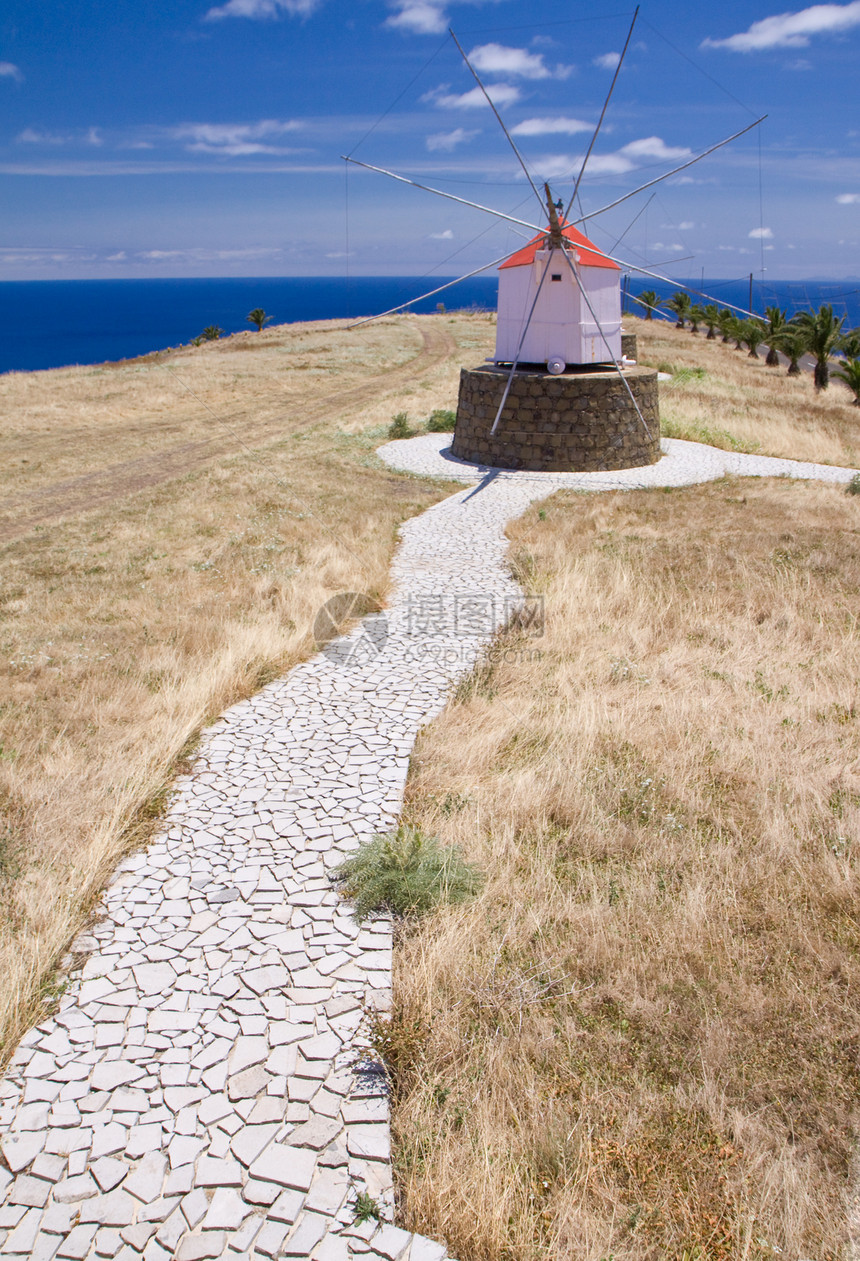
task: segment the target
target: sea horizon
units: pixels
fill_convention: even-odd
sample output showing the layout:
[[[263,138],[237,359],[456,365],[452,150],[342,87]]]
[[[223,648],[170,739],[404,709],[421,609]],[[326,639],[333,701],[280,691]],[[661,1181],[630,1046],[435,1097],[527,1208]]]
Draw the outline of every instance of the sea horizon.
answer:
[[[0,373],[33,371],[78,365],[91,366],[129,359],[190,343],[208,325],[220,326],[227,335],[252,328],[246,317],[253,308],[262,307],[276,324],[372,316],[417,298],[409,309],[418,313],[467,309],[495,309],[498,286],[495,274],[463,281],[437,294],[421,295],[456,278],[448,276],[252,277],[139,278],[100,280],[5,280],[0,283]],[[860,325],[860,279],[850,276],[842,280],[825,279],[753,281],[753,309],[762,315],[767,305],[778,305],[789,314],[830,302],[849,328]],[[663,299],[683,285],[708,296],[701,299],[746,308],[749,302],[749,276],[735,279],[629,280],[627,311],[637,313],[632,297],[651,288]]]

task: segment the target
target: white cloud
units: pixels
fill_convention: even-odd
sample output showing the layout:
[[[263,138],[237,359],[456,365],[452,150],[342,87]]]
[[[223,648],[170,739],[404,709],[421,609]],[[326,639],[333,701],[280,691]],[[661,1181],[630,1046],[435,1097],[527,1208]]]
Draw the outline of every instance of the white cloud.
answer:
[[[847,205],[860,204],[860,194],[856,193],[845,193],[837,196],[835,200],[839,205]]]
[[[441,108],[468,109],[487,107],[487,100],[479,86],[463,94],[448,93],[446,85],[424,95],[421,99],[425,102],[431,102]],[[520,99],[520,91],[515,86],[501,83],[488,85],[487,92],[496,106],[504,106],[513,104]]]
[[[126,261],[127,256],[125,251],[119,251],[115,253],[107,256],[106,261]]]
[[[593,65],[599,68],[607,70],[615,70],[621,61],[621,54],[614,52],[609,52],[593,59]]]
[[[97,128],[91,126],[85,133],[71,134],[66,134],[46,132],[27,127],[16,138],[17,143],[59,146],[78,144],[84,144],[97,147],[102,145],[103,141]]]
[[[794,13],[789,12],[762,19],[752,24],[746,31],[721,40],[705,39],[701,46],[717,48],[721,47],[738,52],[747,52],[779,47],[807,47],[813,35],[846,31],[860,24],[860,0],[855,0],[847,5],[819,4]]]
[[[493,43],[474,48],[469,55],[469,59],[478,71],[487,74],[500,74],[531,79],[544,79],[552,77],[551,71],[545,66],[542,54],[529,53],[526,49],[513,48]]]
[[[69,138],[54,133],[41,132],[29,127],[24,129],[16,138],[16,142],[30,144],[43,144],[60,145],[68,143]]]
[[[692,221],[682,221],[678,226],[678,231],[687,231],[691,230],[695,228],[695,223]]]
[[[0,61],[0,78],[10,78],[17,82],[23,82],[24,76],[19,67],[10,62]]]
[[[599,155],[592,154],[588,164],[587,171],[592,175],[619,175],[628,173],[636,169],[637,164],[621,152]],[[575,166],[578,168],[582,160],[582,155],[575,159]]]
[[[454,234],[451,229],[447,229],[442,232],[430,234],[429,239],[438,240],[454,240]]]
[[[512,135],[534,136],[538,135],[561,134],[573,135],[582,132],[589,132],[593,130],[593,124],[576,119],[563,116],[535,118],[525,120],[511,129]]]
[[[449,133],[437,133],[426,138],[426,146],[429,152],[452,152],[457,146],[470,140],[480,134],[480,130],[468,130],[461,128],[457,128]]]
[[[669,244],[661,242],[655,242],[652,248],[657,251],[670,253],[675,252],[682,252],[685,247],[682,244],[678,243]]]
[[[774,236],[772,229],[768,227],[764,227],[762,228],[755,228],[748,233],[748,239],[755,240],[772,240]]]
[[[234,17],[239,17],[259,20],[276,18],[284,12],[290,16],[306,17],[312,14],[319,6],[320,0],[229,0],[226,4],[210,9],[205,15],[205,20],[218,20]]]
[[[135,259],[159,262],[166,260],[182,259],[193,262],[242,260],[269,257],[281,252],[277,247],[262,247],[235,249],[225,249],[193,247],[195,248],[166,250],[156,249],[137,251],[134,256]]]
[[[581,160],[570,155],[558,154],[556,155],[546,155],[535,160],[534,167],[539,179],[548,180],[559,178],[565,179],[569,178]],[[517,171],[517,178],[525,178],[521,173]]]
[[[621,149],[620,153],[635,160],[642,159],[653,159],[657,161],[667,161],[680,159],[692,156],[692,152],[689,148],[667,146],[663,140],[656,136],[652,136],[629,143]]]
[[[631,142],[615,152],[590,156],[587,172],[593,175],[624,175],[651,161],[666,161],[691,156],[691,149],[667,146],[660,137],[653,136]],[[566,177],[580,168],[583,155],[556,154],[537,159],[535,164],[542,178]]]
[[[423,0],[401,0],[399,11],[389,17],[384,25],[417,34],[437,34],[444,33],[448,25],[448,20],[441,7]]]
[[[240,156],[263,153],[278,154],[289,154],[297,151],[271,143],[285,134],[297,130],[300,124],[269,119],[253,124],[221,124],[191,123],[179,125],[171,130],[171,136],[185,142],[185,148],[191,152],[215,153],[227,156]]]

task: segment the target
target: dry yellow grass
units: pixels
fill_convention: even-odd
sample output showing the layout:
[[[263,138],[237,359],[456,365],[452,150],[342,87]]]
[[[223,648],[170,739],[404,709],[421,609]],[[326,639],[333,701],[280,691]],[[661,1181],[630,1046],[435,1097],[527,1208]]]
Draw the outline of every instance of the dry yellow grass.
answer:
[[[397,961],[398,1169],[404,1216],[469,1259],[713,1257],[836,1256],[842,1239],[856,1100],[856,926],[858,594],[858,500],[813,485],[718,485],[665,495],[561,497],[512,532],[523,583],[547,593],[549,621],[540,661],[489,665],[422,739],[409,789],[411,820],[460,843],[491,877],[475,905],[438,916],[405,942]],[[334,591],[350,587],[383,597],[397,522],[451,490],[390,473],[371,454],[395,411],[418,418],[455,402],[457,369],[490,351],[493,327],[480,316],[389,320],[355,335],[330,324],[279,328],[132,364],[0,378],[0,397],[11,422],[2,439],[2,641],[0,1023],[6,1049],[37,1010],[54,966],[122,851],[144,839],[165,800],[173,771],[201,724],[308,653],[313,612]],[[671,432],[793,457],[856,464],[856,417],[839,385],[823,396],[713,343],[640,322],[641,360],[707,369],[662,392]]]
[[[446,1240],[460,1261],[715,1259],[843,1256],[857,1125],[860,956],[858,849],[860,842],[860,548],[860,501],[837,488],[808,483],[727,481],[670,493],[558,495],[511,528],[515,570],[524,586],[546,596],[547,632],[541,640],[503,639],[516,658],[487,664],[418,740],[407,791],[406,821],[461,847],[488,875],[485,890],[472,905],[441,911],[405,935],[395,958],[395,1012],[389,1035],[398,1075],[394,1127],[403,1224]]]
[[[625,326],[639,335],[639,361],[675,373],[673,381],[660,384],[661,428],[664,436],[689,439],[728,449],[852,467],[860,466],[860,410],[852,405],[853,397],[845,385],[834,378],[827,390],[817,395],[809,372],[799,377],[787,377],[785,368],[767,368],[763,356],[757,361],[719,340],[708,341],[704,330],[695,336],[687,329],[678,331],[670,323],[625,317]],[[703,378],[692,374],[703,369]]]
[[[124,365],[0,377],[5,416],[0,475],[5,497],[0,588],[0,1034],[6,1054],[37,1011],[55,965],[122,852],[143,839],[163,806],[174,769],[196,731],[228,704],[253,692],[310,651],[313,614],[332,593],[346,588],[384,598],[397,524],[451,490],[392,473],[372,454],[394,412],[406,409],[417,419],[455,403],[458,366],[483,356],[492,328],[484,317],[392,319],[349,334],[335,323],[284,327]]]

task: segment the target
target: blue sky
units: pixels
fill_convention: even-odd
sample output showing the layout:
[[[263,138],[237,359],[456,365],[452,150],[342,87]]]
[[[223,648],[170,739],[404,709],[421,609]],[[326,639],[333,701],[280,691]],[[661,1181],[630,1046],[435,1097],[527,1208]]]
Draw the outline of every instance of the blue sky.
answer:
[[[517,248],[528,230],[344,163],[343,153],[532,222],[540,212],[519,164],[449,34],[449,24],[477,68],[536,180],[549,179],[554,194],[568,200],[627,34],[634,8],[563,0],[281,0],[63,1],[6,0],[0,24],[0,174],[3,191],[0,279],[288,275],[449,275],[470,270]],[[595,242],[625,260],[675,277],[765,275],[770,279],[860,276],[860,93],[860,2],[794,7],[727,0],[712,6],[645,0],[581,189],[582,212],[589,214],[768,113],[765,124],[697,165],[586,223]]]

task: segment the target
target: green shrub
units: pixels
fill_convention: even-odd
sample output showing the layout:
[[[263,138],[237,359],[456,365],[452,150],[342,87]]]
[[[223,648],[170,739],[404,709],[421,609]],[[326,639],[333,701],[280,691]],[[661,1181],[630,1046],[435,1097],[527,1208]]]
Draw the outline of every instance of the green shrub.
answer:
[[[353,1204],[354,1213],[353,1222],[359,1224],[365,1223],[373,1219],[377,1221],[381,1219],[381,1209],[377,1201],[366,1191],[356,1191]]]
[[[847,484],[846,487],[846,493],[853,495],[856,495],[860,494],[860,473],[855,473]]]
[[[412,430],[409,425],[407,412],[400,412],[394,416],[388,430],[388,436],[392,439],[400,439],[412,436]]]
[[[480,873],[465,861],[457,847],[445,847],[436,839],[408,826],[400,826],[393,832],[377,835],[359,845],[356,851],[335,869],[333,873],[343,895],[354,903],[356,917],[360,922],[375,911],[400,917],[423,914],[444,903],[458,903],[477,893],[482,883]]]
[[[431,413],[426,426],[428,432],[453,432],[456,425],[456,412],[449,409],[436,409]]]

